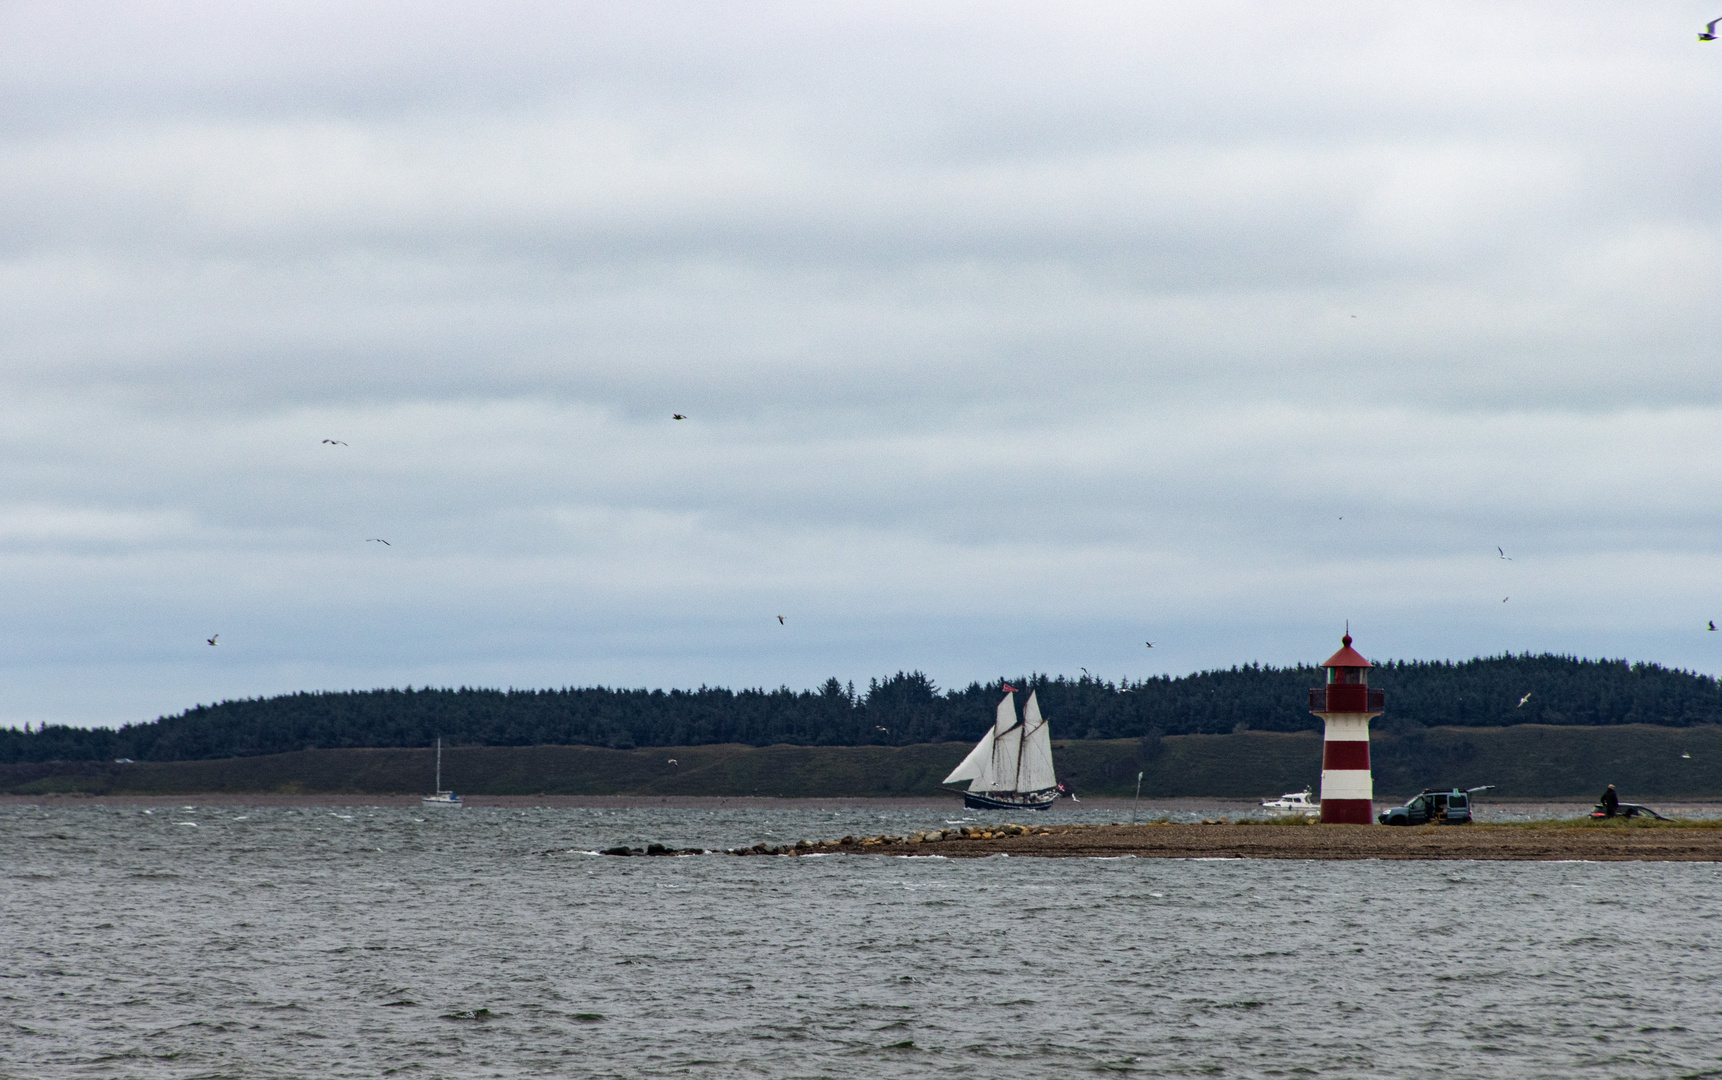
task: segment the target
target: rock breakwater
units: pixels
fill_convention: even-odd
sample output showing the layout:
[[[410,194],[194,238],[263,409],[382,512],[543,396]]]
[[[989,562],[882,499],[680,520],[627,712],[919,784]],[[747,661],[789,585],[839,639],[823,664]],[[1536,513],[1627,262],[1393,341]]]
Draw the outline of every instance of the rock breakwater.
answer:
[[[792,844],[774,846],[762,843],[748,848],[731,849],[728,853],[735,855],[803,855],[821,853],[837,853],[942,854],[945,846],[960,843],[981,844],[1013,838],[1057,835],[1096,826],[1039,827],[1010,824],[964,827],[945,830],[930,830],[900,835],[846,836],[836,840],[800,840]]]

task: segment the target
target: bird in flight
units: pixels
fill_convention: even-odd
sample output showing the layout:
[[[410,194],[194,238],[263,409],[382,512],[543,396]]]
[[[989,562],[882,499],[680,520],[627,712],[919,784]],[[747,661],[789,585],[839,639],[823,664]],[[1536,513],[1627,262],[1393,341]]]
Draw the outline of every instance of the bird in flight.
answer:
[[[219,633],[218,633],[206,639],[208,646],[217,646],[218,642]]]
[[[785,618],[781,615],[777,615],[776,617],[780,624],[781,625],[785,623]]]
[[[1504,554],[1504,550],[1498,546],[1497,549],[1500,559],[1508,561],[1513,561],[1512,559]]]
[[[323,444],[345,446],[349,445],[343,441],[325,438],[322,441]]]
[[[367,538],[366,542],[377,542],[382,543],[386,546],[393,546],[386,539],[378,538]]]
[[[676,413],[672,413],[672,420],[683,420],[687,418],[684,414]]]
[[[1150,641],[1145,643],[1147,648],[1154,648],[1154,643]]]
[[[1718,24],[1722,24],[1722,18],[1710,21],[1705,31],[1698,34],[1698,41],[1713,41],[1717,39],[1716,29]]]
[[[889,729],[885,727],[875,725],[875,730],[889,734]]]
[[[1716,631],[1717,629],[1716,623],[1712,619],[1708,623],[1708,630],[1712,631]]]
[[[667,764],[671,766],[675,766],[679,767],[679,763],[676,759],[672,758],[667,760]]]
[[[1531,698],[1532,694],[1528,692],[1520,698],[1517,707],[1522,707]]]
[[[1511,597],[1504,597],[1502,603],[1506,603],[1510,598]]]

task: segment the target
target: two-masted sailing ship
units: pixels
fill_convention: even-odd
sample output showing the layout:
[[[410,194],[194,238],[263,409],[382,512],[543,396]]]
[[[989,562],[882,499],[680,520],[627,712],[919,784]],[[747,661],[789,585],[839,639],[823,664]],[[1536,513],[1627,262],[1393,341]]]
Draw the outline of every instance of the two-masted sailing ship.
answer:
[[[1013,690],[999,704],[994,723],[975,747],[942,783],[970,782],[963,793],[966,808],[1047,810],[1066,790],[1056,780],[1048,725],[1040,713],[1035,693],[1030,691],[1021,720],[1017,717]]]

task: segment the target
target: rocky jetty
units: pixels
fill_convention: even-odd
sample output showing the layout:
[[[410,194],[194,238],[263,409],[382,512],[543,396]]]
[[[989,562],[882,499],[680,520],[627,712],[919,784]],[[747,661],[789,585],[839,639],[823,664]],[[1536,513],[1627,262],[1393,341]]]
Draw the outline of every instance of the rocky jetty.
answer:
[[[827,853],[940,854],[931,846],[955,844],[960,841],[983,843],[1012,837],[1051,836],[1084,826],[1048,827],[1032,827],[1015,824],[922,831],[903,835],[846,836],[838,840],[800,840],[793,844],[775,846],[762,843],[748,848],[730,849],[729,854],[749,856],[756,855],[792,856]]]
[[[728,852],[737,855],[865,854],[970,858],[1003,855],[1026,857],[1257,858],[1327,860],[1534,860],[1722,861],[1722,821],[1593,826],[1587,823],[1563,822],[1398,828],[1355,825],[1324,826],[1210,819],[1199,824],[1083,825],[1040,827],[1005,825],[819,841],[802,840],[793,845],[758,845]]]
[[[629,847],[620,845],[600,850],[598,854],[612,856],[673,856],[706,854],[705,849],[696,848],[676,849],[657,843],[651,843],[646,848]]]
[[[1318,826],[1302,822],[1206,819],[1201,823],[1177,824],[1029,826],[1006,824],[923,831],[904,835],[848,836],[834,840],[803,840],[781,845],[761,843],[720,853],[738,856],[797,856],[839,854],[974,858],[1002,855],[1029,857],[1254,858],[1326,860],[1543,860],[1722,861],[1722,820],[1596,823],[1573,821],[1395,828],[1355,825]],[[653,844],[645,848],[614,847],[600,853],[608,855],[657,855],[720,854]]]

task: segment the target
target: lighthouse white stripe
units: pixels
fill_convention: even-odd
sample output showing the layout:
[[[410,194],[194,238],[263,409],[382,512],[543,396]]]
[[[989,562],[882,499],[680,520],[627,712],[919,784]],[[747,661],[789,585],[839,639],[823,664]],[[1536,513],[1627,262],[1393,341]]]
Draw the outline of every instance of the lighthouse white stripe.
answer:
[[[1324,740],[1329,741],[1367,741],[1369,737],[1368,719],[1372,714],[1325,714],[1325,729]]]
[[[1328,799],[1372,799],[1373,795],[1372,776],[1368,770],[1323,770],[1321,782],[1321,797],[1324,801]]]

